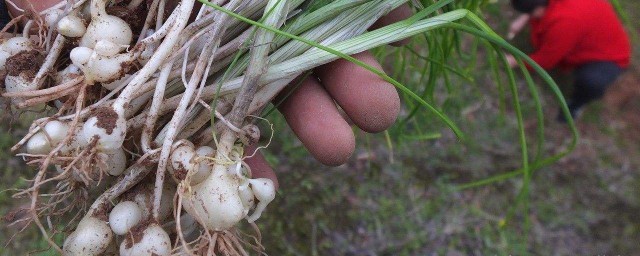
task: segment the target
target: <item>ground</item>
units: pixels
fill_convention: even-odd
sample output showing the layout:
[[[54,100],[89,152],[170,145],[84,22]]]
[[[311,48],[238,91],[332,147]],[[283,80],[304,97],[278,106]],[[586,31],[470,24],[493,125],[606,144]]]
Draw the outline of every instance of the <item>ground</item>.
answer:
[[[531,209],[525,213],[515,201],[523,180],[521,176],[483,186],[461,190],[459,185],[522,168],[514,115],[509,108],[504,116],[499,113],[495,83],[481,62],[472,72],[475,82],[461,82],[455,92],[445,100],[446,111],[468,136],[461,142],[435,118],[424,128],[434,133],[431,139],[404,138],[395,126],[391,131],[393,148],[389,147],[384,135],[371,135],[357,132],[359,147],[348,164],[335,168],[323,167],[310,157],[279,118],[273,118],[278,134],[268,152],[268,158],[277,169],[281,187],[276,199],[258,221],[268,254],[273,255],[532,255],[633,255],[640,251],[640,149],[640,65],[634,64],[608,92],[604,100],[591,104],[577,123],[581,138],[576,149],[557,163],[536,171],[532,177],[530,195],[526,201]],[[6,214],[25,202],[10,198],[12,188],[24,187],[33,170],[23,166],[21,160],[10,156],[7,149],[20,137],[25,125],[9,130],[8,116],[4,116],[0,138],[0,178],[0,214]],[[545,152],[557,152],[569,144],[570,134],[566,126],[555,121],[558,106],[547,89],[542,89],[546,126]],[[27,229],[9,242],[9,238],[17,232],[17,228],[1,225],[0,240],[9,246],[0,249],[0,254],[23,254],[28,251],[48,248],[33,229]],[[513,16],[502,0],[498,7],[492,7],[487,15],[490,22],[499,32],[504,31],[504,21]],[[531,99],[525,95],[523,99],[528,138],[535,138],[534,120]],[[633,21],[638,21],[640,3],[629,0],[621,2]]]

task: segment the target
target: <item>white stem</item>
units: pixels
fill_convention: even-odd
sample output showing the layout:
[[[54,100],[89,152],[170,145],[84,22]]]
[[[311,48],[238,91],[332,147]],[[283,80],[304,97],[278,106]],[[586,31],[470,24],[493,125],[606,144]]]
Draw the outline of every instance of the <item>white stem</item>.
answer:
[[[201,109],[203,108],[199,108],[195,110],[203,110],[201,111],[194,111],[190,112],[189,116],[188,123],[184,124],[184,128],[180,131],[178,135],[176,136],[177,140],[186,139],[197,132],[201,128],[210,122],[211,118],[211,112]],[[195,116],[190,113],[197,113]]]
[[[144,39],[139,42],[141,43],[147,45],[153,44],[158,41],[165,37],[170,31],[172,29],[179,14],[180,13],[174,11],[169,17],[166,22],[165,22],[160,26],[157,29],[153,34]]]
[[[152,104],[149,109],[149,110],[143,130],[141,138],[141,145],[143,152],[147,153],[151,150],[150,139],[154,130],[154,126],[157,120],[159,111],[164,98],[165,91],[169,75],[173,66],[173,61],[164,65],[161,71],[153,98]]]
[[[106,10],[106,3],[110,0],[92,0],[91,3],[90,10],[92,18],[93,17],[97,17],[103,15],[107,15]]]
[[[196,65],[196,69],[192,75],[178,107],[175,111],[173,116],[168,125],[169,129],[166,136],[163,141],[160,158],[158,164],[154,193],[153,215],[156,220],[158,219],[159,210],[161,199],[166,166],[171,152],[171,147],[176,136],[185,114],[189,103],[194,93],[197,86],[199,85],[210,55],[215,53],[220,43],[220,36],[227,27],[223,25],[229,16],[223,13],[218,13],[216,21],[217,25],[212,32],[211,41],[203,50],[203,54]],[[239,4],[240,0],[231,1],[230,5],[234,3]]]
[[[135,10],[138,6],[144,2],[146,0],[131,0],[131,2],[127,5],[127,9],[131,10]]]
[[[185,28],[194,5],[195,0],[183,0],[174,12],[178,12],[175,23],[160,46],[152,56],[148,63],[140,70],[136,76],[122,92],[113,105],[115,110],[124,109],[124,107],[131,99],[131,95],[155,73],[174,49],[175,45],[180,39],[180,33]]]
[[[65,37],[61,35],[57,35],[57,36],[50,51],[47,55],[45,61],[40,68],[33,81],[32,82],[32,88],[39,88],[42,82],[44,77],[49,73],[55,64],[63,49],[66,42]]]
[[[29,38],[29,33],[32,28],[34,21],[29,19],[23,28],[23,37],[28,38]]]
[[[162,27],[163,23],[164,16],[165,14],[166,0],[160,0],[160,1],[157,12],[156,21],[156,30],[158,30]]]

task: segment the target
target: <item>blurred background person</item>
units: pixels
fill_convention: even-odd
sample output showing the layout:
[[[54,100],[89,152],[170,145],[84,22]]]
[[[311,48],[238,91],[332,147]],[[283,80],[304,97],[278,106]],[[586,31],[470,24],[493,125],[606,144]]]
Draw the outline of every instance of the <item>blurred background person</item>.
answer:
[[[535,51],[529,55],[533,60],[546,70],[550,70],[557,67],[565,71],[573,71],[574,80],[573,93],[567,101],[572,118],[577,118],[585,105],[595,100],[602,98],[606,90],[630,64],[631,48],[628,36],[622,24],[610,3],[605,0],[511,0],[512,7],[522,13],[511,25],[508,37],[512,38],[530,23],[531,41]],[[507,56],[511,66],[516,67],[517,63],[513,56]],[[563,113],[559,113],[559,120],[564,121]]]

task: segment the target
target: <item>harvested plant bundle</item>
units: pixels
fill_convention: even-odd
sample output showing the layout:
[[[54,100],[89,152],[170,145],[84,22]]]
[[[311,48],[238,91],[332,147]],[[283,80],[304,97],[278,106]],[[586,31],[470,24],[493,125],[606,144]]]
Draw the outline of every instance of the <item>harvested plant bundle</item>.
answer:
[[[427,8],[418,8],[420,12],[411,19],[368,32],[374,21],[408,0],[346,0],[328,1],[280,0],[214,0],[196,9],[196,0],[182,0],[174,7],[169,0],[76,0],[66,2],[41,13],[29,12],[15,19],[4,30],[8,30],[22,18],[29,19],[21,35],[3,40],[0,50],[0,69],[5,90],[3,96],[11,99],[12,106],[17,109],[49,108],[56,110],[52,115],[35,120],[27,135],[14,148],[30,164],[40,168],[29,187],[15,196],[31,196],[30,216],[55,249],[66,255],[100,255],[105,254],[138,255],[201,254],[247,254],[235,226],[244,219],[253,224],[274,198],[276,189],[272,179],[252,178],[250,167],[243,160],[255,152],[245,152],[246,147],[257,142],[260,136],[254,117],[287,85],[297,77],[322,64],[436,28],[467,16],[468,11],[458,10],[426,18],[446,3]],[[42,221],[72,211],[80,213],[76,230],[68,234],[61,248],[50,238],[51,222],[46,228]],[[259,242],[249,246],[261,251]]]

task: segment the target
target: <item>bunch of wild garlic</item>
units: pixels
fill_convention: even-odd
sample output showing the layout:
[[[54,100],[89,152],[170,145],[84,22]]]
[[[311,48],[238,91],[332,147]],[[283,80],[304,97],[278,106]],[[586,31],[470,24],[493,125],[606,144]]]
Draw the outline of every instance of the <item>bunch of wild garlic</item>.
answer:
[[[29,186],[15,196],[31,196],[30,216],[55,249],[66,255],[93,255],[114,254],[129,255],[212,254],[246,254],[241,240],[235,235],[234,226],[244,219],[251,223],[257,220],[276,194],[272,180],[261,178],[252,179],[251,170],[244,161],[245,147],[257,141],[261,133],[249,117],[260,111],[288,84],[298,76],[313,68],[345,56],[403,39],[464,17],[464,10],[445,13],[434,18],[410,20],[367,32],[375,20],[408,1],[404,0],[341,0],[311,5],[302,0],[214,0],[194,10],[195,0],[182,0],[174,7],[166,0],[142,1],[70,0],[41,13],[29,12],[13,20],[3,31],[16,25],[20,18],[28,18],[23,34],[3,40],[0,50],[0,68],[5,89],[3,96],[11,99],[12,106],[18,110],[47,108],[56,110],[52,115],[35,120],[28,133],[13,149],[30,164],[41,167]],[[74,210],[82,215],[75,230],[67,236],[62,248],[49,238],[50,218]],[[48,228],[41,222],[45,218]]]

